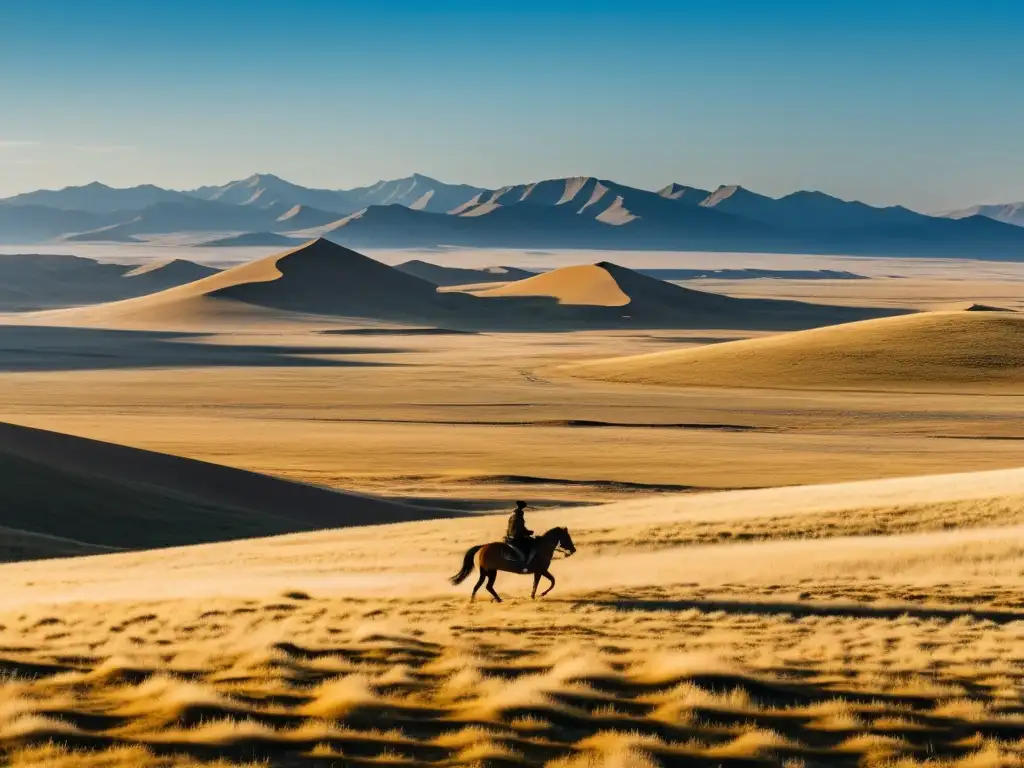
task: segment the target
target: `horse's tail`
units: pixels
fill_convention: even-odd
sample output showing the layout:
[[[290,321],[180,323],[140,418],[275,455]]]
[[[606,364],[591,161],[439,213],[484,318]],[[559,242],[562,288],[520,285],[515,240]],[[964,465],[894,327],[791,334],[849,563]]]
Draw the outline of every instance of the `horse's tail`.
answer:
[[[475,554],[485,545],[477,545],[467,550],[465,554],[462,567],[458,574],[450,578],[452,585],[457,585],[463,582],[469,576],[473,569]]]

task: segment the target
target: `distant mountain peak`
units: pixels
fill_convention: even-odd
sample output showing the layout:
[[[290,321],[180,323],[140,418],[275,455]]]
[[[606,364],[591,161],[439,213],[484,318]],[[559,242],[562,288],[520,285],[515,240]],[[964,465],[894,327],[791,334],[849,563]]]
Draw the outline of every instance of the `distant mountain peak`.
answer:
[[[291,187],[296,186],[280,177],[273,174],[263,173],[255,173],[243,179],[240,183],[252,187],[270,185],[281,185]]]
[[[711,193],[707,190],[673,182],[660,189],[657,193],[661,197],[672,200],[678,200],[694,204],[698,204],[708,197]]]
[[[808,199],[820,199],[837,200],[844,203],[841,199],[818,190],[811,190],[803,189],[792,192],[781,199],[797,199],[801,198]]]
[[[750,190],[738,184],[724,185],[719,187],[699,204],[704,207],[716,207],[727,201],[738,203],[760,205],[758,204],[777,202],[772,198]]]

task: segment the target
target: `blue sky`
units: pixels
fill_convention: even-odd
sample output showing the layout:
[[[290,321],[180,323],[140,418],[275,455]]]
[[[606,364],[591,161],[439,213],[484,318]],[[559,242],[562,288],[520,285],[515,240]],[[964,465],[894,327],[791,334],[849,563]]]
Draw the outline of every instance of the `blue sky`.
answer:
[[[0,194],[100,180],[118,186],[149,182],[182,189],[269,171],[310,186],[345,187],[420,172],[446,180],[490,186],[565,175],[595,175],[655,188],[673,181],[708,187],[735,182],[772,195],[807,187],[877,204],[901,203],[923,210],[1024,199],[1024,2],[939,0],[660,2],[394,2],[129,0],[13,0],[0,4]]]

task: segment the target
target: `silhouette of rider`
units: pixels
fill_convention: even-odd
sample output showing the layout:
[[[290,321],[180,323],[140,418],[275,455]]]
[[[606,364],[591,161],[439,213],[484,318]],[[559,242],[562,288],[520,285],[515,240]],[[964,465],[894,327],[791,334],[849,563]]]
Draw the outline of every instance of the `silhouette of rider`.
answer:
[[[527,572],[529,564],[533,557],[533,545],[532,540],[533,532],[526,527],[524,515],[524,510],[528,505],[523,501],[517,501],[515,510],[509,518],[505,541],[520,557],[523,561],[523,572]]]

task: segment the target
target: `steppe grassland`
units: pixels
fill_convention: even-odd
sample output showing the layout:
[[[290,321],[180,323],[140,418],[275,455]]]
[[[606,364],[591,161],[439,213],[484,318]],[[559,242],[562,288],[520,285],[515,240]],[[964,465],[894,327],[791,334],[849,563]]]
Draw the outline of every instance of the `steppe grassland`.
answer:
[[[1024,762],[1024,710],[1020,698],[1024,644],[1024,477],[1016,472],[708,495],[646,495],[653,489],[765,486],[1019,466],[1019,401],[1016,395],[675,390],[548,378],[537,371],[555,363],[699,344],[728,335],[702,332],[393,338],[367,344],[389,349],[355,359],[394,363],[377,368],[232,369],[34,371],[0,376],[0,397],[12,420],[344,487],[498,503],[514,493],[557,503],[632,498],[613,506],[556,509],[531,516],[531,527],[570,526],[580,554],[554,564],[557,590],[536,604],[528,600],[529,580],[500,577],[505,604],[467,603],[468,588],[446,585],[467,546],[499,536],[504,520],[485,518],[346,530],[189,548],[4,566],[0,663],[7,676],[0,694],[0,733],[7,763],[17,766],[352,765],[758,765],[1017,765]],[[265,330],[201,343],[291,343],[297,338]]]
[[[528,601],[525,578],[498,580],[508,604],[467,603],[465,590],[444,585],[467,544],[489,537],[494,520],[438,521],[66,561],[59,571],[48,561],[4,568],[11,587],[3,617],[4,735],[14,765],[87,765],[105,755],[109,765],[268,760],[275,765],[329,765],[331,759],[406,764],[530,763],[673,764],[691,761],[721,763],[928,764],[941,756],[983,765],[1017,764],[1024,728],[1020,696],[1024,601],[1020,596],[1024,527],[977,528],[993,511],[1022,509],[1024,473],[1010,472],[715,495],[676,497],[536,515],[536,524],[567,523],[581,553],[554,565],[559,590],[541,602]],[[638,533],[679,519],[677,539],[650,540]],[[745,532],[758,542],[696,544],[687,523],[724,543]],[[863,498],[863,506],[846,506],[841,498]],[[49,741],[73,750],[59,756]],[[860,530],[840,524],[863,519]],[[980,483],[998,495],[981,496]]]

